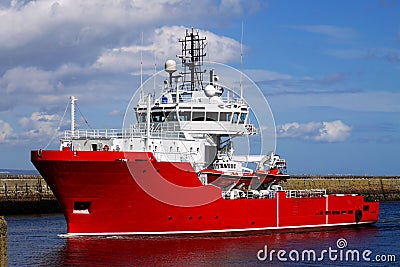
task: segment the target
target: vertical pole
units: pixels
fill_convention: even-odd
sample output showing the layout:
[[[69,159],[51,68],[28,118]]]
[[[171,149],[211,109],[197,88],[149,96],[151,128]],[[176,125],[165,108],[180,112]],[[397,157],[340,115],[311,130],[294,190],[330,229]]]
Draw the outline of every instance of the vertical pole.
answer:
[[[194,85],[195,81],[194,82],[195,77],[194,76],[195,67],[194,44],[194,40],[193,29],[192,27],[192,32],[190,36],[191,38],[191,70],[191,88],[192,92],[194,89]]]
[[[141,91],[140,100],[143,101],[144,101],[144,97],[143,84],[143,58],[142,54],[143,50],[143,31],[141,34],[141,44],[140,61],[140,85]]]
[[[242,27],[241,36],[240,53],[240,64],[241,68],[240,73],[240,99],[242,103],[243,97],[243,90],[242,79],[243,63],[243,51],[242,47],[243,39],[243,20],[242,22]]]
[[[74,136],[75,128],[75,102],[77,99],[73,96],[70,97],[71,111],[71,136]]]
[[[276,227],[279,227],[279,218],[280,214],[279,213],[279,204],[280,192],[275,192],[276,204]]]
[[[151,94],[148,94],[147,103],[147,109],[146,126],[146,144],[145,151],[151,150],[149,149],[150,143],[150,133],[151,115]]]

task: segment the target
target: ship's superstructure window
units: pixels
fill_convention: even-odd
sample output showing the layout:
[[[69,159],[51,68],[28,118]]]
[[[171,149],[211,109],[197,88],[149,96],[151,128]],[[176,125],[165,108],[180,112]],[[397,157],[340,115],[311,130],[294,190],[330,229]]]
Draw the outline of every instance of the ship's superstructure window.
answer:
[[[154,122],[174,121],[177,121],[178,119],[176,113],[176,111],[166,110],[158,110],[158,109],[151,112],[151,121]],[[147,122],[146,121],[146,114],[144,114],[144,117],[145,118],[140,117],[140,122]],[[144,121],[142,120],[144,119]]]
[[[231,121],[232,113],[230,112],[222,112],[220,113],[220,117],[219,121]]]
[[[165,110],[158,108],[152,110],[151,115],[151,122],[159,122],[157,123],[168,121],[185,121],[214,121],[231,122],[235,124],[244,124],[247,118],[248,113],[230,112],[208,112],[197,110],[192,111],[188,110],[179,110],[179,113],[175,110]],[[144,123],[147,121],[146,118],[147,115],[145,111],[137,114],[138,123]]]
[[[166,110],[165,113],[165,117],[167,121],[176,121],[178,120],[177,116],[176,111]]]
[[[194,112],[192,114],[192,121],[204,121],[205,117],[205,112],[201,112],[198,111]]]
[[[239,113],[235,112],[233,115],[233,118],[232,123],[237,123],[239,118]]]
[[[218,121],[218,112],[207,112],[206,115],[206,121]]]
[[[242,124],[244,124],[246,120],[247,114],[248,113],[240,113],[239,123]]]
[[[139,123],[143,123],[146,122],[146,118],[147,114],[145,113],[138,113],[138,119]]]
[[[164,113],[162,112],[152,112],[151,115],[151,121],[154,122],[163,122],[165,120]]]
[[[179,117],[180,121],[191,121],[191,112],[189,111],[180,111],[179,113]]]

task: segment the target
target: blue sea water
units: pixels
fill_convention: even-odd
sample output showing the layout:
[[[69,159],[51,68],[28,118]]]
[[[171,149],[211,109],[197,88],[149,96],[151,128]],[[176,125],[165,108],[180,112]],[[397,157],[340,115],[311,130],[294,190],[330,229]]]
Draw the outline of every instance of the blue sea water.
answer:
[[[9,266],[268,266],[272,265],[279,266],[327,266],[400,266],[400,202],[381,203],[380,221],[372,226],[352,228],[344,228],[325,231],[318,231],[241,236],[237,237],[184,237],[177,238],[167,237],[93,237],[65,238],[58,235],[66,233],[66,224],[63,216],[59,214],[35,216],[11,216],[6,218],[8,222],[8,248]]]

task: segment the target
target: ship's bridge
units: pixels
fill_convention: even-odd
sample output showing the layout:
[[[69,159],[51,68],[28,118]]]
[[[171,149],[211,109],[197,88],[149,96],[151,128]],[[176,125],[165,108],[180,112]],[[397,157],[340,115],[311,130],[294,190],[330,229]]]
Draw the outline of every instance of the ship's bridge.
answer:
[[[199,132],[208,134],[229,135],[249,135],[256,134],[256,128],[252,125],[247,123],[249,111],[248,106],[239,99],[233,99],[223,98],[218,96],[208,97],[201,91],[194,91],[191,98],[184,98],[179,102],[173,102],[174,98],[163,95],[152,103],[150,110],[150,121],[153,129],[166,130],[171,130],[171,126],[177,131],[193,133]],[[135,110],[138,123],[146,123],[147,119],[148,107],[143,104],[139,104]]]

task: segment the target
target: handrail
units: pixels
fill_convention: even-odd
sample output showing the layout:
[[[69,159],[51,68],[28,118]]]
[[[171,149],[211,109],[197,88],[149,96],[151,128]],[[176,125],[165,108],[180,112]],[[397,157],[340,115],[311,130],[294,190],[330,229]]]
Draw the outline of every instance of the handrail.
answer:
[[[326,189],[305,189],[301,190],[285,190],[280,192],[285,192],[287,198],[302,198],[321,197],[326,196]],[[242,193],[243,193],[242,197],[237,197],[239,198],[256,199],[275,198],[276,197],[276,193],[281,191],[269,191],[268,194],[254,194],[254,191],[258,191],[256,190],[251,190],[244,192],[243,190]],[[223,198],[226,199],[233,199],[231,198],[230,197],[230,191],[227,191],[223,192]]]
[[[76,130],[72,131],[67,129],[64,133],[64,138],[120,138],[128,136],[127,131],[125,131],[121,129],[87,129],[83,130]]]

